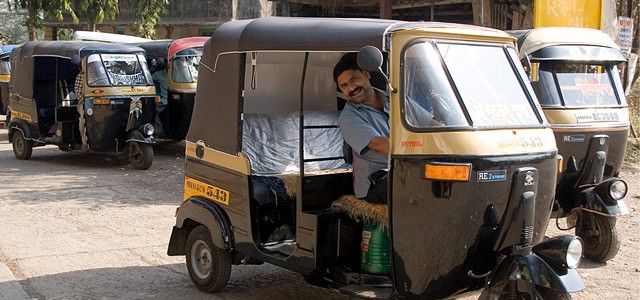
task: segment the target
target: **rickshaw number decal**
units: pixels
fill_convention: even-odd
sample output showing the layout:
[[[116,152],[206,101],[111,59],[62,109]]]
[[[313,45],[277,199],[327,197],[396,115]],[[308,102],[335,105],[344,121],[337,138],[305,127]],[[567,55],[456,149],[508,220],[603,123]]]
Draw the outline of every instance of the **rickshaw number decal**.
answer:
[[[589,122],[602,122],[619,121],[619,116],[617,112],[598,112],[597,111],[593,112],[575,113],[576,122],[580,123]]]
[[[185,180],[185,199],[194,196],[203,196],[214,201],[227,205],[229,205],[229,192],[225,190],[188,177]]]
[[[11,112],[12,117],[17,117],[26,121],[32,121],[32,120],[31,116],[25,113],[20,112],[13,110]]]
[[[494,171],[478,171],[477,174],[477,181],[480,182],[485,182],[502,181],[506,180],[506,170],[496,170]]]
[[[542,147],[544,144],[540,137],[521,137],[519,138],[505,139],[498,142],[498,148],[531,148]]]

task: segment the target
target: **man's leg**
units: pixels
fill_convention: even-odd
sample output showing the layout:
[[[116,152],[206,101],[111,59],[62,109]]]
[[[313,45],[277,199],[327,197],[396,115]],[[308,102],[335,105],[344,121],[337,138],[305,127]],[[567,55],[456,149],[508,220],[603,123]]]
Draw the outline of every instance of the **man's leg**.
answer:
[[[388,190],[388,173],[387,175],[381,176],[374,181],[371,185],[369,189],[368,193],[365,199],[367,202],[377,204],[387,204],[388,194],[387,196]]]

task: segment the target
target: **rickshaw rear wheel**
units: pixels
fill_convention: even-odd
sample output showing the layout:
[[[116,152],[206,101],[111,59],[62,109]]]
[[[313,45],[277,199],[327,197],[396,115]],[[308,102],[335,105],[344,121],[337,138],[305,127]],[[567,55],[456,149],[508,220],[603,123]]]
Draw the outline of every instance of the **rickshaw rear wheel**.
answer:
[[[621,244],[616,227],[616,218],[583,212],[578,215],[576,230],[576,234],[583,239],[583,249],[584,257],[592,261],[599,262],[605,262],[615,257],[619,250]],[[593,218],[593,223],[588,220]]]
[[[154,158],[154,154],[153,149],[151,145],[137,142],[129,142],[129,159],[131,164],[135,169],[144,170],[148,169],[152,165]]]
[[[21,131],[16,131],[13,136],[12,141],[13,151],[16,158],[23,160],[27,160],[31,157],[33,148],[33,143],[31,140],[27,140],[24,136],[24,133]]]
[[[223,289],[227,284],[229,280],[231,272],[232,260],[231,254],[223,249],[218,248],[213,244],[209,230],[205,226],[201,225],[192,230],[187,239],[185,252],[186,254],[186,261],[189,275],[196,287],[201,290],[208,293],[216,292]]]

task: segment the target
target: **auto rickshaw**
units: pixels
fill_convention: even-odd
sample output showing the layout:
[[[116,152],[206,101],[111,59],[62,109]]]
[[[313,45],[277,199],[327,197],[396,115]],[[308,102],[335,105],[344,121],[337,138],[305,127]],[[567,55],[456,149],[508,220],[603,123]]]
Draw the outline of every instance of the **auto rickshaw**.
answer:
[[[159,108],[158,112],[163,128],[156,128],[156,137],[160,136],[176,140],[184,140],[188,131],[194,104],[199,62],[202,55],[202,49],[208,37],[190,37],[173,40],[164,40],[134,44],[146,50],[148,64],[153,77],[156,72],[165,72],[166,81],[155,84],[167,84],[167,103],[165,107]],[[164,87],[155,86],[157,90]]]
[[[10,110],[8,109],[9,103],[9,87],[10,71],[9,56],[15,45],[2,45],[0,48],[0,115],[5,115],[8,119],[10,118],[7,113]],[[4,122],[0,120],[0,128],[4,128],[8,122],[8,120]]]
[[[362,296],[412,298],[447,298],[483,289],[482,299],[500,299],[513,296],[528,299],[565,299],[585,286],[575,269],[581,257],[581,240],[573,234],[544,239],[553,200],[559,158],[553,133],[540,110],[516,53],[515,39],[502,31],[466,25],[369,19],[288,18],[269,17],[252,20],[238,20],[222,24],[204,46],[193,118],[186,141],[186,156],[184,201],[178,208],[167,255],[185,255],[188,272],[196,287],[206,292],[217,292],[227,285],[232,265],[267,262],[302,274],[308,283]],[[379,69],[390,97],[389,191],[387,204],[370,204],[355,198],[354,206],[381,205],[385,221],[373,214],[355,214],[339,208],[354,194],[351,166],[346,163],[342,137],[336,121],[344,105],[332,77],[333,67],[344,54],[356,52],[362,69],[373,72]],[[372,238],[364,221],[372,219],[386,224],[387,247],[376,244],[381,258],[388,254],[389,270],[369,271],[362,266]],[[429,110],[444,126],[430,127],[423,121],[424,110]]]
[[[531,72],[531,83],[544,112],[554,132],[560,155],[564,157],[563,173],[559,173],[552,218],[567,218],[568,226],[557,226],[567,230],[575,227],[575,234],[581,237],[584,242],[584,254],[587,259],[603,263],[616,256],[620,246],[620,239],[616,225],[616,216],[630,213],[623,199],[627,193],[627,184],[619,176],[625,154],[630,124],[627,105],[616,65],[626,60],[609,36],[596,29],[551,27],[512,33],[518,37],[519,55],[522,62]]]
[[[28,42],[13,50],[10,59],[13,72],[10,83],[11,93],[11,118],[8,137],[12,143],[15,156],[19,159],[29,159],[32,154],[32,148],[52,144],[65,151],[80,149],[89,151],[127,153],[132,166],[137,169],[147,169],[152,165],[153,157],[155,103],[158,99],[146,62],[143,49],[131,46],[90,42],[43,41],[39,42]],[[74,84],[80,72],[83,99],[76,99]]]

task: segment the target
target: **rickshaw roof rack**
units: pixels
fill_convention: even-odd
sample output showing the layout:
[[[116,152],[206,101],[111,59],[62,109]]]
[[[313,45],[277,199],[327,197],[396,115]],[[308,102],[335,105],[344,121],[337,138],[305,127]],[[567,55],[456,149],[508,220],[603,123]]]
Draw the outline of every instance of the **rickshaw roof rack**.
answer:
[[[73,55],[78,55],[81,57],[96,53],[143,53],[146,51],[139,47],[128,45],[96,42],[74,41],[30,41],[17,48],[13,52],[17,52],[15,56],[23,57],[52,56],[70,59]]]
[[[306,51],[357,51],[364,46],[371,45],[385,51],[385,37],[387,33],[402,30],[422,30],[445,31],[449,29],[466,30],[470,33],[475,32],[481,32],[485,35],[491,34],[497,37],[512,38],[505,33],[495,29],[471,25],[434,22],[414,22],[380,19],[352,18],[306,18],[284,17],[266,17],[262,18],[232,21],[223,24],[215,31],[209,42],[214,46],[204,47],[208,49],[213,48],[215,52],[219,53],[243,51]]]
[[[521,59],[525,56],[547,47],[560,46],[590,46],[611,48],[619,51],[619,46],[606,34],[599,30],[587,28],[563,27],[542,27],[525,31],[509,31],[512,35],[518,38],[519,55]]]

